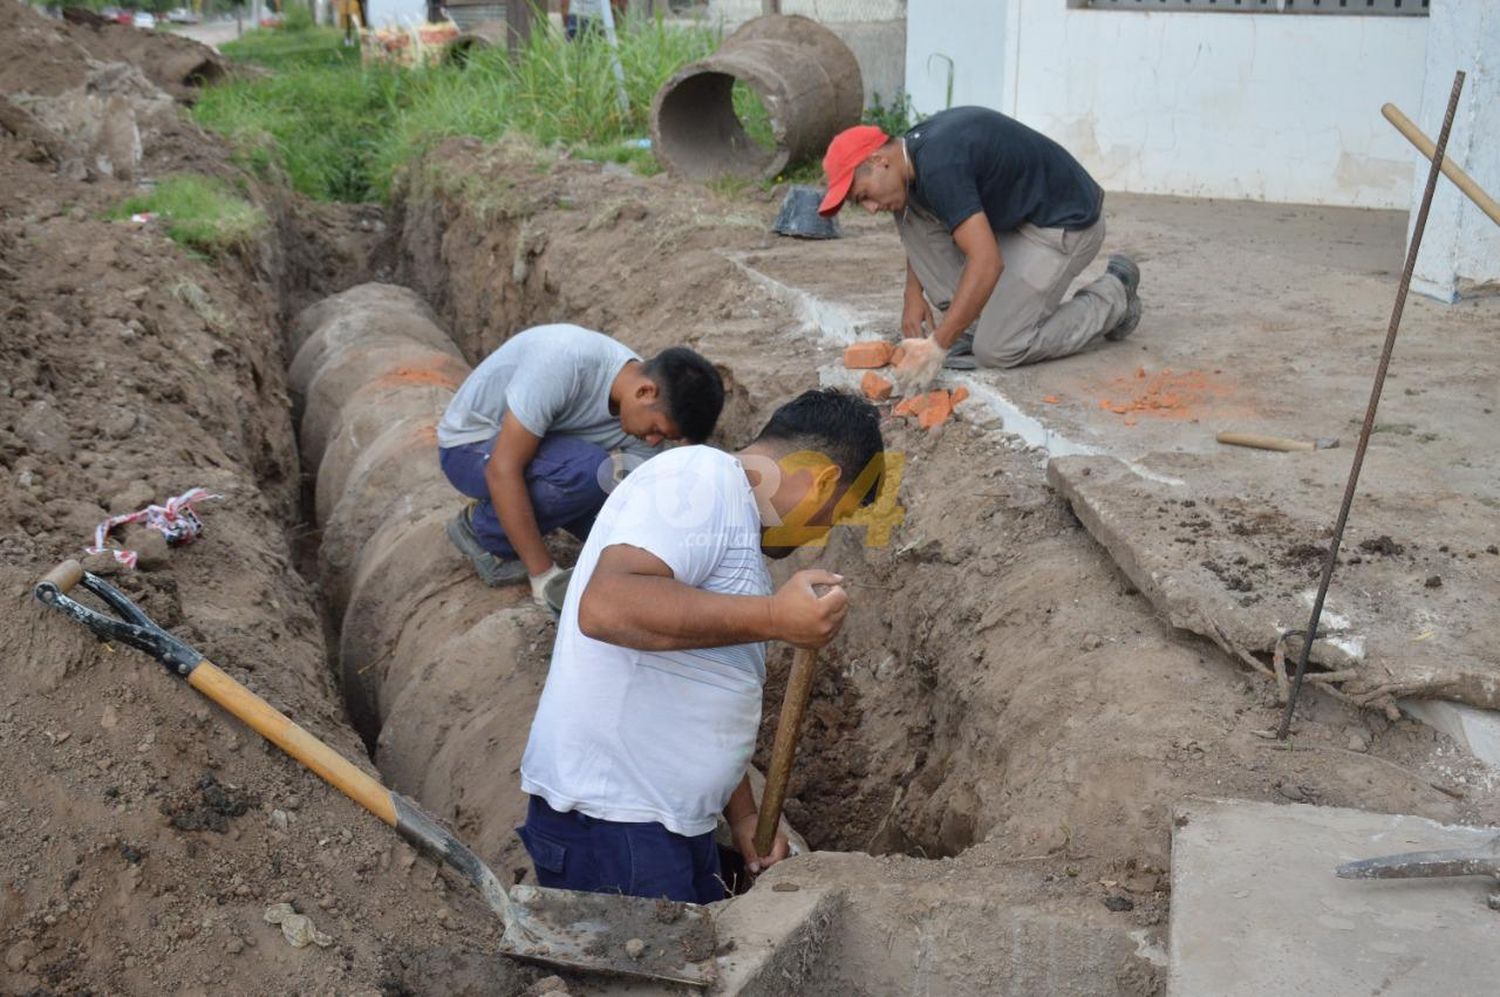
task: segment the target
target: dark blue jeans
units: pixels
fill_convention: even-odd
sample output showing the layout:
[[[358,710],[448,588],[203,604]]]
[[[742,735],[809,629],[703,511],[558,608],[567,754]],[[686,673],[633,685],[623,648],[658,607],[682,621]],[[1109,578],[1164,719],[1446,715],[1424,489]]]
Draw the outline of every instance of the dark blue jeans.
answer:
[[[561,527],[580,540],[586,538],[607,496],[599,482],[599,467],[610,460],[606,450],[576,437],[545,436],[525,472],[525,480],[539,530],[542,536]],[[485,471],[495,440],[440,449],[440,466],[451,484],[466,496],[478,500],[471,519],[479,541],[490,552],[507,559],[517,556],[500,524],[485,479]]]
[[[526,822],[516,830],[533,861],[539,886],[597,893],[610,893],[704,904],[724,899],[726,894],[720,875],[719,856],[712,831],[691,838],[670,832],[660,823],[623,823],[600,820],[577,812],[557,812],[539,797],[531,795]]]

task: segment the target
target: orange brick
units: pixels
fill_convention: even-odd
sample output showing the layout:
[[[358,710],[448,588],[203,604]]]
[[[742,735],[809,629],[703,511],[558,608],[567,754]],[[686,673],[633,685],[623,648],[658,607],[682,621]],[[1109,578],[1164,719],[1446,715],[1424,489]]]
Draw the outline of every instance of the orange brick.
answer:
[[[952,406],[956,408],[957,405],[968,398],[970,394],[966,386],[961,386],[951,392],[951,398]]]
[[[900,416],[919,416],[931,406],[932,402],[931,394],[919,394],[905,399],[895,407],[894,414]]]
[[[952,397],[945,389],[932,392],[929,396],[931,403],[919,414],[918,423],[924,429],[933,429],[945,423],[953,415],[953,404]]]
[[[845,367],[851,369],[881,368],[889,363],[893,350],[891,344],[882,340],[856,342],[845,348],[843,360]]]
[[[884,401],[890,398],[893,390],[893,385],[891,381],[871,370],[865,373],[861,381],[861,388],[866,397],[873,401]]]

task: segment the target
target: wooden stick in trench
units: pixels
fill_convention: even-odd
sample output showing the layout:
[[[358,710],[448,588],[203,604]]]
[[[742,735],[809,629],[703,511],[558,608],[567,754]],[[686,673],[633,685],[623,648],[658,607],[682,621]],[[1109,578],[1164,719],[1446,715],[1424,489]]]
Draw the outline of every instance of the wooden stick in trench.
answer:
[[[786,687],[759,811],[754,843],[757,855],[766,856],[772,852],[801,731],[803,719],[810,696],[817,660],[817,649],[798,648],[795,652]]]

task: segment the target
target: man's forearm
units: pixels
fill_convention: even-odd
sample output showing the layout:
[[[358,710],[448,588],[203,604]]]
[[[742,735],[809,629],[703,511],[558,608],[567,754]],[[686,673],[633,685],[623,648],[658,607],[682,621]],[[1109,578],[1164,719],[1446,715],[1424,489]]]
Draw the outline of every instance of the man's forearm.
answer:
[[[906,267],[906,278],[904,290],[904,294],[908,301],[923,296],[924,290],[914,269],[908,260]]]
[[[497,516],[509,542],[530,574],[536,575],[546,570],[552,561],[537,524],[535,513],[525,482],[524,471],[516,472],[497,467],[486,469],[486,481]]]
[[[727,595],[698,589],[668,577],[633,574],[594,575],[580,603],[580,628],[585,635],[608,643],[640,650],[661,651],[727,646],[779,638],[770,596]]]
[[[724,819],[731,823],[748,816],[759,813],[753,794],[748,771],[742,778],[732,793],[723,811]]]
[[[934,340],[944,349],[950,349],[961,334],[977,320],[995,288],[1003,270],[1003,264],[999,261],[978,261],[970,259],[963,268],[954,298],[940,325],[933,333]]]

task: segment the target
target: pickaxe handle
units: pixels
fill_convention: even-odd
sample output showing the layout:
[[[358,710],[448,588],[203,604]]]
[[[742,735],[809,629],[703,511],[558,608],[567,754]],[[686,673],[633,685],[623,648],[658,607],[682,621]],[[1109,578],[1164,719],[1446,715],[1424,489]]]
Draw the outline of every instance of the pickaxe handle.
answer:
[[[798,648],[795,652],[786,687],[759,811],[754,843],[758,855],[769,855],[773,848],[800,736],[803,719],[810,698],[817,660],[817,650]]]

